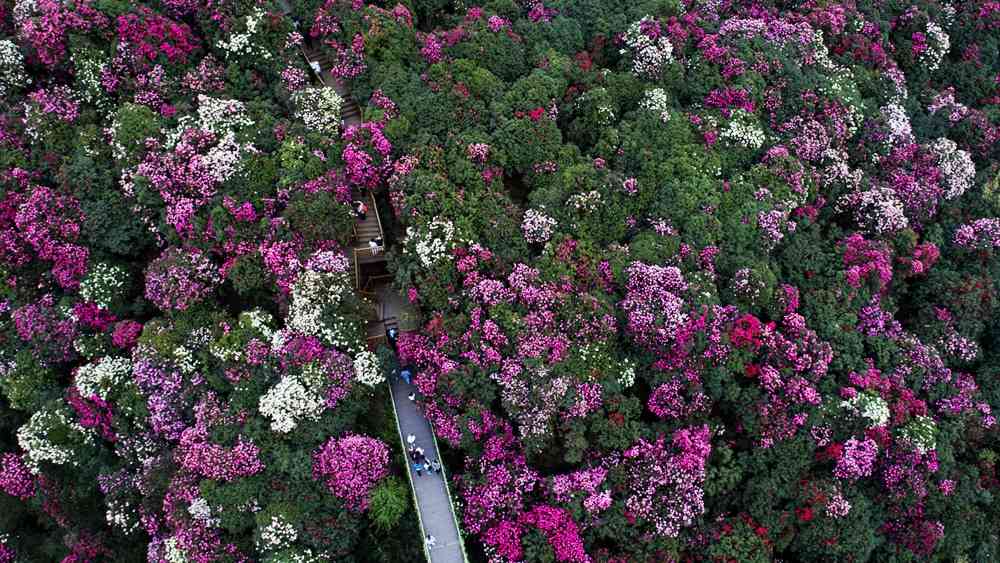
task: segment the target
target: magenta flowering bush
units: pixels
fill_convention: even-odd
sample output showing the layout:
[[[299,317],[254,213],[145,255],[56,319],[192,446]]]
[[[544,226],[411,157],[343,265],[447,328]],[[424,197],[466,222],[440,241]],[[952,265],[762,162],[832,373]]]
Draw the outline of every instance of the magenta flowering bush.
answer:
[[[323,481],[333,495],[343,500],[350,509],[362,511],[368,507],[371,491],[378,482],[388,476],[389,448],[378,439],[357,435],[348,435],[343,437],[330,439],[313,455],[313,473],[315,478]]]
[[[184,310],[211,294],[213,288],[219,281],[217,269],[210,259],[196,249],[167,248],[155,261],[151,262],[146,274],[145,289],[144,296],[164,311],[175,310]]]

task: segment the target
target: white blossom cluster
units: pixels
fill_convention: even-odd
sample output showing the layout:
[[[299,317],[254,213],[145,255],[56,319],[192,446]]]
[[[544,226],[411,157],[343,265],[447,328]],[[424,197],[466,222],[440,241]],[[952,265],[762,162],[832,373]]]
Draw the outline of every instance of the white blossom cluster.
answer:
[[[933,72],[939,67],[941,62],[951,47],[950,38],[946,32],[937,24],[932,21],[928,21],[926,31],[929,39],[928,48],[918,56],[918,61],[926,66],[927,70]]]
[[[74,71],[74,87],[80,100],[88,105],[96,106],[103,111],[109,107],[109,98],[106,94],[101,81],[101,74],[107,65],[101,60],[105,57],[99,49],[89,48],[74,48],[70,56]]]
[[[106,499],[107,508],[106,513],[106,520],[110,526],[119,530],[127,536],[139,529],[139,524],[136,509],[121,499]]]
[[[78,367],[75,378],[75,385],[81,396],[85,398],[89,398],[95,395],[106,401],[113,390],[129,382],[132,371],[132,365],[130,359],[118,357],[103,357],[96,363],[88,364]]]
[[[646,91],[643,99],[640,103],[640,108],[657,114],[662,122],[667,122],[670,118],[669,98],[665,90],[661,88],[655,88]]]
[[[252,127],[254,123],[248,112],[244,103],[234,99],[220,99],[200,94],[197,98],[198,102],[197,117],[186,115],[179,118],[177,127],[173,130],[166,133],[166,145],[169,149],[175,146],[184,131],[190,128],[195,128],[210,132],[219,137],[224,137],[229,133],[234,133],[246,128]]]
[[[454,225],[448,220],[436,219],[426,224],[426,228],[419,231],[413,227],[407,227],[407,243],[413,244],[407,244],[404,250],[405,254],[410,253],[411,247],[423,266],[429,268],[443,259],[448,258],[457,241]]]
[[[571,195],[567,200],[567,204],[573,207],[575,210],[588,213],[595,211],[603,204],[603,199],[600,193],[594,189],[590,191]]]
[[[880,112],[885,120],[889,130],[890,136],[891,144],[896,144],[902,142],[907,142],[912,139],[912,130],[910,120],[904,108],[900,105],[896,103],[891,103],[881,108]]]
[[[947,187],[944,195],[945,199],[953,199],[959,197],[972,186],[976,173],[975,166],[970,154],[966,151],[957,148],[957,144],[952,140],[942,137],[931,143],[930,148],[936,154],[938,161],[938,166],[944,177]]]
[[[292,375],[286,375],[273,387],[260,397],[258,408],[261,414],[271,420],[271,430],[280,433],[288,433],[295,429],[301,420],[317,420],[324,409],[324,401],[322,396],[307,387],[299,377]]]
[[[303,121],[308,128],[326,135],[335,135],[339,132],[341,123],[341,111],[344,99],[337,93],[333,87],[318,87],[299,90],[292,94],[292,101],[295,107],[295,116]]]
[[[188,559],[183,549],[179,546],[176,537],[170,537],[164,541],[164,559],[169,563],[188,563]]]
[[[845,101],[848,134],[853,135],[865,117],[860,109],[861,101],[856,86],[857,82],[852,71],[849,67],[836,64],[830,57],[828,49],[823,39],[823,32],[817,29],[812,37],[811,49],[816,66],[824,70],[824,75],[829,78],[829,82],[820,84],[818,90],[825,96]]]
[[[77,466],[79,457],[70,445],[53,443],[49,438],[50,432],[58,428],[60,434],[81,444],[93,444],[93,438],[85,428],[70,420],[62,410],[37,410],[26,423],[17,430],[18,443],[25,453],[24,458],[25,464],[31,473],[38,474],[41,462],[49,462],[56,465],[70,465]]]
[[[624,390],[625,389],[630,387],[635,383],[636,373],[635,363],[629,359],[622,360],[622,367],[617,380]]]
[[[188,507],[188,513],[196,520],[201,522],[209,527],[217,527],[220,521],[218,517],[213,516],[211,508],[206,499],[199,496],[192,500]]]
[[[853,413],[869,420],[868,427],[880,427],[884,426],[888,423],[890,416],[889,404],[879,396],[869,392],[863,392],[850,399],[841,402],[841,407]]]
[[[292,300],[286,320],[287,327],[303,334],[318,337],[327,345],[339,348],[354,350],[360,347],[357,341],[355,322],[336,313],[343,300],[353,292],[349,275],[345,273],[321,272],[307,270],[298,277],[292,289]]]
[[[243,165],[246,161],[245,156],[258,153],[257,149],[251,144],[242,144],[237,141],[234,133],[230,130],[202,157],[202,161],[206,163],[212,177],[219,183],[224,182],[243,169]]]
[[[734,110],[731,118],[726,128],[720,132],[720,137],[740,146],[746,147],[754,150],[758,149],[764,144],[765,138],[765,134],[752,115],[743,110]]]
[[[274,320],[271,314],[260,309],[252,309],[252,310],[241,313],[238,320],[241,325],[245,325],[262,334],[266,339],[270,339],[275,331],[271,326]]]
[[[271,521],[261,530],[258,546],[261,551],[274,551],[290,547],[297,539],[298,535],[294,525],[281,516],[272,516]]]
[[[225,52],[225,58],[244,56],[260,58],[264,60],[270,60],[272,56],[271,52],[265,47],[266,43],[254,36],[263,29],[262,24],[266,15],[262,8],[256,8],[253,12],[246,16],[245,23],[246,31],[232,33],[228,40],[220,40],[217,47]]]
[[[80,284],[80,294],[83,299],[94,303],[103,308],[109,308],[126,287],[127,273],[124,268],[106,263],[96,263]]]
[[[532,243],[543,243],[549,240],[557,224],[557,221],[540,210],[534,209],[529,209],[525,213],[522,223],[521,228],[527,242]]]
[[[379,360],[375,353],[367,350],[363,350],[355,355],[353,362],[356,381],[368,386],[373,387],[385,381]]]
[[[849,211],[859,227],[871,233],[880,235],[899,231],[908,227],[908,220],[904,213],[903,205],[891,188],[885,187],[877,187],[866,191],[860,191],[847,194],[838,200],[837,207],[839,211]]]
[[[926,416],[916,416],[903,427],[900,431],[900,436],[904,442],[908,443],[921,454],[928,452],[936,448],[936,438],[937,430],[934,420]]]
[[[6,98],[16,89],[30,84],[31,80],[25,72],[24,67],[23,57],[18,47],[14,42],[7,40],[0,40],[0,99]]]
[[[631,54],[632,60],[632,70],[638,76],[657,79],[665,66],[674,61],[671,44],[667,37],[659,37],[656,41],[641,31],[644,23],[654,21],[650,16],[646,16],[640,20],[631,24],[624,34],[623,39],[628,49],[622,49],[619,54],[626,55]]]

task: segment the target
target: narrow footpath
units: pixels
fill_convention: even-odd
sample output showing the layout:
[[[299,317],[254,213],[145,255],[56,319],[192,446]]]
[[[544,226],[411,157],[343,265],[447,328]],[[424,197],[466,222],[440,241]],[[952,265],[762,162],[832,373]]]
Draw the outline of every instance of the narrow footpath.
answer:
[[[407,457],[407,471],[416,502],[425,555],[430,563],[467,563],[468,559],[461,538],[448,482],[449,468],[443,466],[440,474],[426,471],[418,477]],[[441,461],[440,453],[431,426],[415,402],[409,399],[409,395],[416,392],[416,388],[397,377],[391,377],[389,383],[402,451],[407,452],[406,437],[412,434],[416,438],[415,445],[423,448],[427,459]],[[342,115],[344,126],[362,124],[360,107],[354,102],[346,85],[329,74],[330,62],[312,51],[303,50],[302,54],[322,84],[333,86],[344,100]],[[369,323],[368,333],[383,335],[389,326],[396,326],[403,307],[403,298],[389,286],[384,284],[374,295],[380,318]],[[365,256],[367,238],[376,233],[380,239],[384,236],[377,214],[377,204],[370,194],[365,198],[369,203],[370,212],[365,221],[356,219],[354,256],[356,273],[359,259]],[[433,547],[425,540],[432,535],[435,541]],[[371,224],[373,215],[378,226]]]

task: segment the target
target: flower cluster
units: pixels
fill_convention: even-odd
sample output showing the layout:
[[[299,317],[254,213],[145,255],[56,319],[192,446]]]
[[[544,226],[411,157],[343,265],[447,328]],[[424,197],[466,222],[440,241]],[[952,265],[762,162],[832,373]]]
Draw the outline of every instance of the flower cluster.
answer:
[[[296,109],[296,117],[302,120],[308,128],[323,134],[333,136],[337,135],[340,129],[341,121],[340,117],[343,100],[332,87],[299,89],[292,94],[292,101]]]
[[[523,222],[522,220],[521,229],[526,241],[530,243],[542,243],[546,242],[550,239],[557,224],[555,219],[546,215],[543,211],[536,209],[530,209],[525,212]]]
[[[328,439],[313,456],[313,474],[315,479],[322,480],[331,494],[342,500],[350,510],[363,511],[367,509],[371,492],[375,485],[387,476],[390,456],[388,447],[378,439],[356,434],[348,434],[342,437]]]
[[[145,297],[163,310],[184,310],[209,296],[220,281],[217,269],[208,257],[198,250],[172,247],[167,249],[155,260],[151,262],[145,274]]]
[[[656,79],[666,66],[673,62],[673,46],[666,35],[661,35],[661,27],[659,21],[647,16],[633,23],[625,32],[622,39],[627,48],[621,50],[620,54],[624,55],[629,54],[632,60],[632,71],[639,76]]]

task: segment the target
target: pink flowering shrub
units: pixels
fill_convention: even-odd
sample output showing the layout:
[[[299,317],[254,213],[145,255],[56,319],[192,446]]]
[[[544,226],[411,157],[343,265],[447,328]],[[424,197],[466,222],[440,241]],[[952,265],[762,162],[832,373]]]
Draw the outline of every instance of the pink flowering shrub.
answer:
[[[155,261],[151,262],[145,274],[145,297],[162,310],[183,310],[209,296],[220,279],[215,266],[208,257],[198,250],[172,247],[164,251]]]
[[[377,439],[361,435],[348,434],[340,438],[329,438],[313,456],[313,477],[324,482],[330,493],[344,501],[350,510],[363,511],[368,507],[370,493],[376,484],[388,475],[389,451],[385,444]]]

